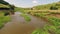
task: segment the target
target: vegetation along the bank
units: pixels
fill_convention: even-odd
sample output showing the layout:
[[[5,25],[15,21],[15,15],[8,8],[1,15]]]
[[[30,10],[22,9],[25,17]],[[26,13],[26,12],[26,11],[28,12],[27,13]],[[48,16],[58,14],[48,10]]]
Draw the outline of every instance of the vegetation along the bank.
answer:
[[[11,20],[10,16],[4,16],[4,13],[2,12],[0,12],[0,30],[5,24],[5,23],[9,22]]]
[[[33,15],[44,19],[49,22],[41,29],[33,31],[33,33],[31,34],[60,34],[60,18],[54,17],[56,16],[51,16],[51,13],[52,15],[55,14],[60,14],[58,13],[54,13],[50,12],[52,13],[49,12],[44,12],[40,13],[36,13]]]

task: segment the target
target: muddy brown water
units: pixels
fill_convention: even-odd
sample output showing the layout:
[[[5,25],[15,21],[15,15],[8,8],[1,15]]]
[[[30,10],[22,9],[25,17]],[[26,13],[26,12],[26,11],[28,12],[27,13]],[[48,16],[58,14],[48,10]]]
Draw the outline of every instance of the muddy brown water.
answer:
[[[11,15],[12,20],[10,21],[12,22],[9,22],[6,24],[5,25],[0,31],[0,34],[31,34],[35,29],[43,27],[46,23],[45,21],[40,18],[33,16],[30,15],[31,21],[28,23],[26,23],[25,19],[21,16],[19,15],[22,13],[16,12],[15,11],[15,15]]]

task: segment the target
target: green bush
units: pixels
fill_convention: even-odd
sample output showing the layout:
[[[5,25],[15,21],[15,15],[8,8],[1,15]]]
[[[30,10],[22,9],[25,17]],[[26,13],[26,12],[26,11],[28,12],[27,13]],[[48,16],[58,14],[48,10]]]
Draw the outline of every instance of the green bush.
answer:
[[[55,6],[56,7],[52,6],[51,5],[50,10],[57,10],[59,9]]]

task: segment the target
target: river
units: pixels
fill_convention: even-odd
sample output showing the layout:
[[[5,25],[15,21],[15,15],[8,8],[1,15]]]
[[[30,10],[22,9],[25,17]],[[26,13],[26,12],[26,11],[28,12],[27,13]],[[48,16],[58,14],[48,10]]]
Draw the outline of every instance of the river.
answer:
[[[30,14],[31,21],[28,23],[26,23],[25,19],[21,16],[19,15],[23,13],[18,12],[15,12],[15,15],[11,15],[11,20],[12,18],[11,22],[9,22],[6,24],[5,25],[0,31],[0,34],[31,34],[34,30],[38,28],[42,28],[46,23],[47,22],[42,19],[34,16],[31,16]]]

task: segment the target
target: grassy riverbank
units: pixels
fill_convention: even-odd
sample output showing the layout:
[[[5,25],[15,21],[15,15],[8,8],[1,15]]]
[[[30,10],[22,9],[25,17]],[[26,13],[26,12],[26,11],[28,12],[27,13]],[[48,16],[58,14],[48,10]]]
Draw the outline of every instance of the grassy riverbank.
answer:
[[[60,18],[57,18],[58,17],[52,16],[53,14],[59,14],[59,13],[54,13],[54,12],[42,12],[42,13],[34,13],[33,15],[41,18],[49,22],[42,29],[43,30],[39,29],[39,31],[38,30],[35,30],[33,33],[33,34],[60,34]],[[52,15],[51,15],[52,14]]]
[[[0,30],[4,25],[4,24],[10,21],[10,16],[4,16],[4,13],[2,12],[0,12]]]

